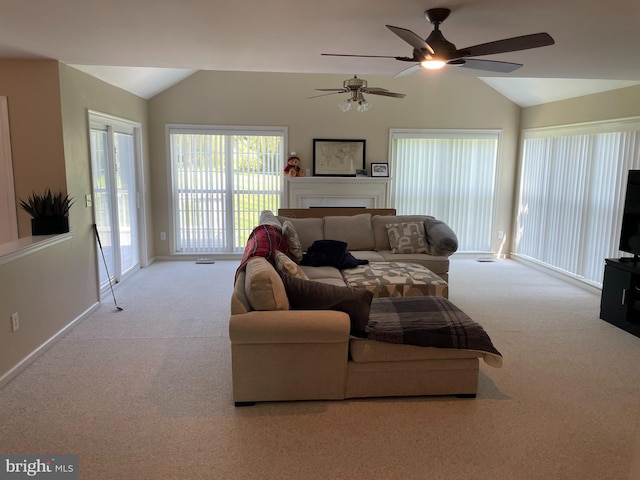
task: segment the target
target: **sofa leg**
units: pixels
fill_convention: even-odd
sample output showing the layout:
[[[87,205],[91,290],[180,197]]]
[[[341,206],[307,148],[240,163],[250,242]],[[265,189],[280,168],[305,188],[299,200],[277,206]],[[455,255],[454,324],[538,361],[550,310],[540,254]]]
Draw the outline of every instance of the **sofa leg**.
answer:
[[[476,394],[474,393],[470,393],[472,394],[457,394],[456,397],[459,398],[476,398]]]
[[[234,402],[236,408],[237,407],[242,407],[253,406],[257,403],[255,402]]]

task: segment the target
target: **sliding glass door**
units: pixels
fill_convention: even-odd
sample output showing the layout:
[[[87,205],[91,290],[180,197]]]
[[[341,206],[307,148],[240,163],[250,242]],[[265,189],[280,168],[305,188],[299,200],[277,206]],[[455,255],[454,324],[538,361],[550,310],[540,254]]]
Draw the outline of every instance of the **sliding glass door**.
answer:
[[[399,214],[429,214],[447,223],[458,235],[460,252],[491,252],[491,242],[496,199],[497,166],[500,131],[494,130],[409,130],[391,129],[390,133],[393,203]]]
[[[205,127],[193,128],[176,126],[169,129],[171,151],[172,191],[174,232],[172,237],[173,253],[188,254],[211,253],[241,253],[251,232],[263,210],[277,211],[283,200],[283,181],[285,128],[235,127]]]
[[[140,249],[138,219],[137,159],[136,138],[139,132],[136,126],[97,114],[91,114],[90,121],[91,164],[92,172],[94,218],[100,242],[96,245],[103,250],[98,252],[99,280],[102,289],[107,287],[109,281],[119,282],[123,276],[139,267]]]

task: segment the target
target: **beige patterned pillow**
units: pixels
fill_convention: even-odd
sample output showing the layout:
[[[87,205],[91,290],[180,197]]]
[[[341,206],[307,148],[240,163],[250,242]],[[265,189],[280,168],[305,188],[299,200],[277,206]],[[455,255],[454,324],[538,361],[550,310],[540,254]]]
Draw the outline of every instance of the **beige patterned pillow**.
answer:
[[[307,280],[308,278],[304,272],[293,260],[283,253],[277,250],[275,258],[275,265],[277,270],[281,273],[288,273],[292,275],[301,279]]]
[[[412,253],[427,253],[427,246],[424,222],[404,222],[400,223],[386,224],[387,232],[391,249],[393,253],[409,254]]]
[[[289,255],[294,262],[300,263],[303,257],[303,253],[301,245],[296,231],[293,225],[290,221],[284,221],[282,225],[282,232],[285,240],[287,244]]]

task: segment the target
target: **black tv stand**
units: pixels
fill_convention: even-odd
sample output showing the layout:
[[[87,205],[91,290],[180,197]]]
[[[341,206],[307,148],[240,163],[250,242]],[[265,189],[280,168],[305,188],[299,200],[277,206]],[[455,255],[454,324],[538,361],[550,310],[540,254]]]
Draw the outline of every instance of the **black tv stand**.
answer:
[[[639,256],[634,254],[634,256],[632,257],[622,257],[617,260],[621,262],[622,263],[630,263],[637,264],[640,262],[640,258]]]
[[[616,259],[606,259],[601,301],[600,318],[640,338],[640,259],[635,256]]]

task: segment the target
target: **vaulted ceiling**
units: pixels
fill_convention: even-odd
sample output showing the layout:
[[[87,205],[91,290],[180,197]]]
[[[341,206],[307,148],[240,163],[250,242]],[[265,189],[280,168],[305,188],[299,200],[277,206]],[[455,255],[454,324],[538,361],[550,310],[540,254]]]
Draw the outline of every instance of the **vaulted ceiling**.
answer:
[[[412,48],[386,28],[387,24],[409,29],[425,39],[434,28],[423,16],[426,8],[449,7],[453,13],[440,27],[445,37],[459,48],[530,33],[547,32],[555,39],[556,45],[530,50],[483,57],[492,60],[523,63],[523,67],[508,75],[451,66],[437,72],[422,71],[413,75],[462,75],[479,77],[523,106],[640,83],[640,2],[625,0],[536,0],[443,0],[437,4],[404,0],[385,1],[379,0],[273,0],[269,1],[245,0],[226,2],[211,0],[111,0],[107,2],[94,0],[0,0],[0,58],[50,58],[80,68],[106,81],[148,98],[197,70],[218,70],[258,72],[331,73],[349,75],[394,75],[408,65],[393,59],[326,57],[320,53],[410,56]]]

